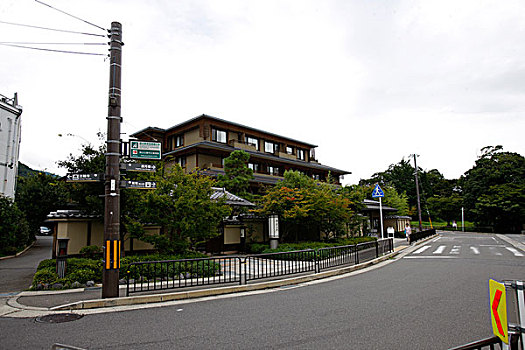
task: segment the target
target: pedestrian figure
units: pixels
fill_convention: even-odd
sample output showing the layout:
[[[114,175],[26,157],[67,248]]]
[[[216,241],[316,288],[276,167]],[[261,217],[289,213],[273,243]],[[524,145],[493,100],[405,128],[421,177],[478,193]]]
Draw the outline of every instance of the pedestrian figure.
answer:
[[[411,228],[409,223],[406,223],[405,232],[406,238],[408,243],[409,242],[410,244],[410,240]]]
[[[457,224],[455,220],[453,220],[452,226],[454,230],[457,230]]]

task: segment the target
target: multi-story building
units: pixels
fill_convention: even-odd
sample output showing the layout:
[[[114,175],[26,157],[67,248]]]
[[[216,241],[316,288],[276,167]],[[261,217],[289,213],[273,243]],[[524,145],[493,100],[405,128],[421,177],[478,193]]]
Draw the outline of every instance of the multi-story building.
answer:
[[[280,180],[286,170],[297,170],[315,179],[326,180],[330,174],[336,183],[340,184],[342,176],[350,172],[320,164],[315,157],[315,145],[261,130],[244,125],[205,115],[201,115],[166,129],[155,127],[148,127],[133,134],[130,136],[147,141],[161,141],[163,146],[163,159],[180,165],[188,172],[198,168],[210,175],[215,175],[223,173],[224,160],[235,150],[243,150],[250,154],[249,167],[253,170],[254,178],[252,184],[255,189],[258,184],[273,184]]]
[[[0,94],[0,194],[14,199],[18,165],[19,151],[21,128],[21,121],[22,107],[18,105],[17,94],[15,93],[14,97],[10,99]]]

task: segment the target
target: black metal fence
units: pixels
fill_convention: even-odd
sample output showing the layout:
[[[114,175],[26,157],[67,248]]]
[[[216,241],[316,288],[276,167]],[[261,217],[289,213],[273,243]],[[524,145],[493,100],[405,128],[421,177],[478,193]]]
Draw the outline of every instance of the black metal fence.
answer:
[[[252,255],[248,256],[244,258],[244,272],[246,277],[246,281],[302,273],[307,272],[316,271],[316,250],[310,249],[309,250],[305,250],[286,252]]]
[[[432,236],[436,234],[436,229],[428,229],[430,230],[425,230],[411,233],[409,237],[410,237],[410,243],[426,238]]]
[[[296,274],[317,272],[338,266],[351,265],[371,260],[393,251],[394,246],[392,237],[375,241],[353,245],[285,252],[251,255],[244,257],[237,256],[161,261],[137,262],[131,263],[128,268],[126,277],[127,283],[126,294],[132,293],[208,285],[235,283],[244,284],[251,280],[265,279]]]

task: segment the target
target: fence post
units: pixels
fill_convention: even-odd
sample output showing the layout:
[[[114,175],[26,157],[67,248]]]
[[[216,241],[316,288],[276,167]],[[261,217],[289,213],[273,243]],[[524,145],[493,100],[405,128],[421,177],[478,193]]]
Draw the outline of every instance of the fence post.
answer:
[[[358,253],[359,255],[358,250],[358,245],[356,245],[358,244],[354,245],[355,251],[355,263],[356,265],[359,264],[359,258]]]
[[[126,296],[129,296],[129,290],[130,270],[131,266],[129,266],[127,270],[126,277],[127,283],[126,292]]]
[[[314,257],[315,269],[315,273],[319,273],[320,271],[320,264],[318,252],[318,249],[314,249]]]
[[[246,283],[246,259],[248,258],[244,257],[244,258],[239,257],[238,259],[239,263],[240,284],[241,285],[247,284]]]
[[[379,247],[378,240],[376,240],[375,243],[376,254],[376,258],[380,257],[379,256]]]

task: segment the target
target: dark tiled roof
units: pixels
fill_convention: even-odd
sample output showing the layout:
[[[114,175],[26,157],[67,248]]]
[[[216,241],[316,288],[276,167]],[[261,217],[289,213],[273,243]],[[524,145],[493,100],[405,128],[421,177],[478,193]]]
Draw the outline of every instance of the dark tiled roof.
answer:
[[[47,219],[51,221],[54,219],[76,218],[79,219],[92,219],[101,218],[101,215],[94,214],[90,214],[80,210],[56,210],[58,211],[51,212],[47,215]]]
[[[213,191],[214,191],[210,197],[212,200],[216,200],[220,198],[226,198],[226,204],[230,205],[249,206],[254,206],[256,205],[252,203],[227,191],[223,188],[219,188],[213,187]]]
[[[190,119],[166,129],[155,127],[148,127],[141,130],[130,135],[130,136],[134,137],[144,131],[151,130],[163,132],[167,132],[174,129],[181,127],[185,125],[204,118],[214,120],[220,122],[229,124],[249,130],[262,133],[287,140],[300,143],[314,148],[318,146],[306,142],[297,140],[269,132],[238,123],[233,122],[211,116],[204,114],[195,117]]]

